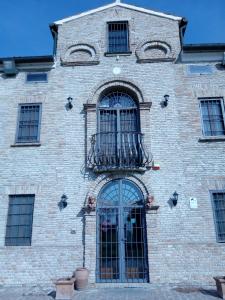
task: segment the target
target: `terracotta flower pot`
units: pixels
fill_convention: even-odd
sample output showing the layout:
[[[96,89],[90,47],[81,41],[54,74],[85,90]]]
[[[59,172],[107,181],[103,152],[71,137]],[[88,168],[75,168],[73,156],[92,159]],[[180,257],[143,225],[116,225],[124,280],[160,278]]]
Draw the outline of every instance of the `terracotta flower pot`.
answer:
[[[214,277],[214,279],[216,282],[217,292],[220,298],[221,297],[223,299],[225,299],[225,276],[217,276],[219,277]]]
[[[84,268],[77,268],[75,274],[75,286],[77,290],[82,290],[86,288],[87,288],[88,284],[88,281],[89,273],[88,269]]]
[[[56,300],[71,300],[74,294],[74,286],[75,278],[63,278],[61,279],[60,279],[55,282],[56,288]]]

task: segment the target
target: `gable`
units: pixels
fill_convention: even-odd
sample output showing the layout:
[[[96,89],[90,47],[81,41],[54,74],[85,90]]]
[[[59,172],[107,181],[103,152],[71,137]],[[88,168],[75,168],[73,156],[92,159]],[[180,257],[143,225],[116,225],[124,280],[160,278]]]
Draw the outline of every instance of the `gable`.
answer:
[[[54,22],[55,25],[61,25],[67,22],[75,20],[86,16],[100,12],[111,8],[120,7],[126,8],[135,11],[145,13],[147,14],[156,16],[169,19],[176,21],[181,21],[182,19],[182,17],[175,16],[168,14],[163,13],[139,7],[123,3],[118,3],[116,2],[111,4],[94,9],[83,13],[79,14],[66,18],[59,20]]]

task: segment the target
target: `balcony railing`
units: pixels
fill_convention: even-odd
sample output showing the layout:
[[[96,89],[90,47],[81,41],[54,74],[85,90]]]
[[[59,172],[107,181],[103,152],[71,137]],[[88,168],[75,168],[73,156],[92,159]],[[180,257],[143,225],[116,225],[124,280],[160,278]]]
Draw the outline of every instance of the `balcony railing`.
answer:
[[[92,168],[96,171],[129,170],[135,170],[142,169],[150,165],[152,158],[150,154],[146,150],[144,146],[143,138],[143,134],[138,132],[101,132],[93,135],[91,141],[91,148],[88,157],[88,167]]]

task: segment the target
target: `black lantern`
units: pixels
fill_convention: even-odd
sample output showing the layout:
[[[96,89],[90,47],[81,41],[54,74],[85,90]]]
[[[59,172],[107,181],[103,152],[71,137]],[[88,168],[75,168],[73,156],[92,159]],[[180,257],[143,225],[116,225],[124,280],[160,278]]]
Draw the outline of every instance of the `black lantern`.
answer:
[[[73,99],[72,97],[68,97],[67,100],[68,101],[67,105],[69,109],[72,109],[73,107],[72,103]]]
[[[179,195],[176,191],[173,193],[173,197],[171,199],[174,207],[175,205],[176,207],[178,200],[178,195]]]
[[[66,208],[68,203],[67,202],[68,197],[64,194],[61,196],[61,200],[58,202],[58,206],[61,211],[63,209]]]
[[[164,94],[164,99],[163,103],[164,107],[167,107],[169,99],[170,96],[166,94],[165,96]]]

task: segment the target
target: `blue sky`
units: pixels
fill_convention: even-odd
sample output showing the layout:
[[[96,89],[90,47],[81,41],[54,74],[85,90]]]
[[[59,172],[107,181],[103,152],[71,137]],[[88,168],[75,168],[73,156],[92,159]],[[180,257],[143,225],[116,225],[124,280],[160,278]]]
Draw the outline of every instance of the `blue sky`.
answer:
[[[27,56],[52,54],[52,37],[48,25],[54,21],[91,9],[107,4],[112,2],[105,0],[0,0],[0,57],[13,56]],[[163,12],[186,17],[189,22],[185,36],[185,43],[225,43],[225,0],[127,0],[123,2]]]

